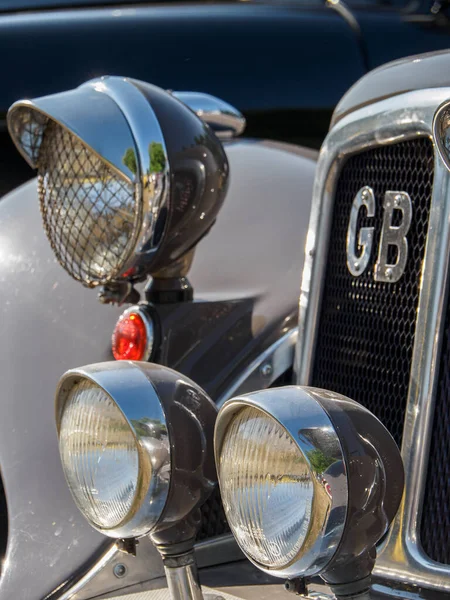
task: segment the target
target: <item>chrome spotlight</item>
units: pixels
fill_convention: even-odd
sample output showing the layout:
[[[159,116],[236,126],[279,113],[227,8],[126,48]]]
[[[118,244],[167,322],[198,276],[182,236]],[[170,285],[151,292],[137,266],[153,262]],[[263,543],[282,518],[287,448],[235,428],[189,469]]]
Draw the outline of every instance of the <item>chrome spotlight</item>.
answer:
[[[190,517],[209,495],[216,482],[212,442],[214,424],[217,412],[214,404],[200,388],[187,378],[167,368],[147,363],[121,361],[96,364],[69,371],[60,380],[56,394],[56,420],[62,466],[75,503],[93,528],[112,538],[133,538],[151,534],[153,541],[167,544],[195,539],[198,522]]]
[[[327,582],[337,585],[369,576],[374,564],[375,545],[387,530],[399,506],[403,489],[403,467],[399,451],[388,431],[371,413],[357,403],[341,395],[318,389],[294,386],[260,391],[229,400],[220,410],[215,427],[215,455],[219,481],[225,512],[236,540],[247,557],[264,572],[289,579],[321,574]]]
[[[7,119],[9,131],[20,152],[31,166],[38,169],[38,191],[45,230],[57,259],[70,275],[87,287],[117,282],[142,280],[149,274],[156,274],[182,260],[213,224],[225,197],[228,178],[228,163],[221,143],[208,125],[175,96],[147,83],[120,77],[103,77],[88,82],[73,90],[32,100],[20,100],[10,108]],[[229,129],[238,122],[238,116],[228,104],[220,108],[227,117],[224,122]],[[204,119],[214,122],[215,113],[211,108]]]

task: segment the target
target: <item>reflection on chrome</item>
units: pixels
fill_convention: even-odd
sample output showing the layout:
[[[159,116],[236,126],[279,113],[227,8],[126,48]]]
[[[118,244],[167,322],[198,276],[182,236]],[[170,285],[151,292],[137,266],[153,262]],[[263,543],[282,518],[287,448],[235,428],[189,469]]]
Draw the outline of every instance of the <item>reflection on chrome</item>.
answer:
[[[134,242],[134,232],[137,227],[139,215],[136,202],[134,187],[116,174],[107,164],[91,152],[72,134],[56,123],[49,123],[41,145],[38,163],[38,190],[44,226],[57,258],[76,279],[87,282],[120,274],[124,258],[128,255]]]
[[[228,521],[242,549],[255,564],[264,571],[283,578],[316,573],[330,561],[343,532],[348,496],[344,459],[341,446],[329,417],[307,391],[292,386],[272,389],[233,398],[224,404],[218,416],[215,433],[215,453],[221,492]]]

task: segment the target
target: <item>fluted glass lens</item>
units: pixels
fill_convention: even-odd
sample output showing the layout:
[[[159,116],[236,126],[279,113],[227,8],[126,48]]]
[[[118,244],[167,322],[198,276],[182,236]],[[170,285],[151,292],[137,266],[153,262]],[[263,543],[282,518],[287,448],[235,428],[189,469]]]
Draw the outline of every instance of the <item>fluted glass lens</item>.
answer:
[[[252,407],[245,407],[231,420],[224,437],[219,462],[219,480],[226,515],[232,530],[244,551],[253,559],[267,567],[285,567],[296,557],[304,542],[310,525],[313,496],[313,484],[309,470],[301,452],[291,437],[279,423],[265,413]]]
[[[109,396],[99,387],[87,380],[83,380],[72,388],[65,405],[61,421],[59,444],[62,463],[68,484],[76,503],[84,516],[101,528],[112,528],[122,522],[129,512],[136,494],[139,472],[139,457],[135,438],[124,416]]]

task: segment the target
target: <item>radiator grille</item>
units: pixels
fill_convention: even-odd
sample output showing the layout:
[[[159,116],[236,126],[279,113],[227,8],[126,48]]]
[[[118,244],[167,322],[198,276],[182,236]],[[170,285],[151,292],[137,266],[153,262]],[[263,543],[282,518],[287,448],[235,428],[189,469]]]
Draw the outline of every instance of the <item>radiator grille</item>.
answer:
[[[449,302],[445,319],[435,412],[429,458],[421,528],[421,540],[424,550],[432,560],[445,564],[450,566],[450,512],[449,508],[450,490],[450,348],[450,302]]]
[[[230,533],[230,529],[227,521],[225,515],[221,499],[219,488],[217,486],[216,488],[207,501],[201,508],[201,512],[202,522],[201,527],[197,535],[197,541],[212,538],[226,533]]]
[[[358,401],[374,413],[390,431],[397,443],[401,442],[414,338],[422,263],[425,250],[433,177],[433,145],[427,137],[369,150],[349,158],[341,172],[336,190],[328,257],[327,261],[312,380],[312,385],[337,391]],[[408,234],[409,254],[403,277],[396,283],[375,282],[373,275],[379,245],[382,222],[382,200],[387,190],[407,192],[411,198],[413,209],[412,223]],[[358,227],[374,226],[374,239],[369,266],[359,277],[351,276],[346,264],[346,238],[351,206],[356,193],[366,184],[374,190],[376,201],[376,217],[368,219],[364,208],[360,211]]]

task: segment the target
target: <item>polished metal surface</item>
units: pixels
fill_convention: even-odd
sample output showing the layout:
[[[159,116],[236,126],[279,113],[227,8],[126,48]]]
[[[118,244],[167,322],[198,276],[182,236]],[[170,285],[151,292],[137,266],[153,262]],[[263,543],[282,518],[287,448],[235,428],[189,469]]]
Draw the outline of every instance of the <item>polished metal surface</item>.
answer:
[[[234,107],[226,102],[216,97],[209,94],[197,92],[178,92],[176,91],[171,93],[192,110],[215,131],[216,135],[221,138],[227,138],[236,137],[242,134],[245,129],[246,123],[245,117]]]
[[[133,314],[138,314],[141,318],[144,324],[146,333],[146,341],[144,353],[140,360],[145,361],[149,360],[153,349],[154,339],[154,328],[153,321],[146,310],[139,305],[133,305],[125,310],[119,318],[119,322],[122,318],[126,318]]]
[[[440,106],[435,115],[433,126],[433,132],[435,141],[441,157],[449,170],[450,168],[450,102],[446,101]]]
[[[170,594],[171,600],[203,600],[203,596],[196,565],[193,551],[175,558],[168,558],[164,560],[164,566],[168,587]]]
[[[113,99],[124,115],[132,135],[137,153],[135,181],[137,188],[136,193],[142,198],[142,221],[134,252],[138,253],[144,250],[146,246],[153,238],[157,216],[168,200],[170,189],[170,167],[165,140],[158,120],[150,104],[139,90],[126,78],[106,76],[92,82],[93,85]],[[161,171],[154,172],[151,162],[151,155],[149,150],[152,145],[159,147],[164,156],[164,166]],[[122,270],[126,271],[130,265],[126,264]],[[123,154],[122,163],[125,157],[128,147]]]
[[[408,193],[397,191],[386,191],[384,196],[383,209],[383,221],[378,256],[374,272],[374,280],[393,283],[399,280],[403,274],[406,265],[408,254],[408,244],[406,236],[410,227],[412,218],[412,204]],[[365,185],[356,195],[352,205],[347,234],[347,267],[351,274],[357,277],[365,271],[369,262],[372,250],[374,230],[373,226],[362,228],[356,232],[360,208],[365,207],[366,211],[366,217],[371,218],[375,217],[375,197],[373,189]],[[395,246],[397,250],[396,262],[392,264],[388,263],[388,251],[390,246]],[[402,219],[400,225],[392,226],[394,211],[401,211]],[[357,241],[358,246],[362,248],[361,252],[358,256],[355,251]]]
[[[408,242],[406,236],[410,228],[412,217],[412,205],[410,196],[406,192],[396,191],[387,191],[384,196],[383,209],[383,220],[378,257],[375,267],[374,280],[390,283],[397,282],[402,276],[405,269],[408,256]],[[388,263],[388,252],[390,247],[397,247],[397,257],[395,263]],[[402,219],[400,224],[396,226],[392,225],[394,211],[400,211],[402,214]]]
[[[259,389],[263,389],[268,387],[289,369],[292,367],[294,359],[294,351],[297,340],[298,332],[297,328],[290,330],[253,361],[240,375],[238,379],[220,396],[216,403],[219,409],[225,401],[234,396],[244,394]]]
[[[420,544],[419,529],[427,467],[429,442],[432,434],[435,383],[442,317],[450,252],[450,204],[447,199],[450,193],[450,174],[437,149],[435,153],[435,171],[428,236],[423,271],[402,446],[402,456],[405,468],[406,486],[402,504],[385,543],[379,550],[374,576],[442,591],[450,592],[450,567],[432,562],[424,553]],[[342,118],[331,130],[324,143],[319,160],[313,196],[312,210],[307,240],[300,301],[299,338],[295,363],[298,383],[307,385],[311,375],[316,331],[331,222],[335,184],[341,167],[349,155],[380,145],[390,144],[423,136],[433,139],[435,114],[441,104],[450,98],[450,87],[415,91],[396,96],[365,107]]]
[[[161,403],[153,386],[139,365],[130,361],[118,361],[91,365],[72,370],[64,374],[58,385],[56,393],[56,424],[59,435],[61,419],[67,399],[73,386],[81,380],[88,379],[106,391],[123,413],[135,437],[139,450],[139,474],[137,490],[129,513],[119,524],[107,529],[103,528],[84,515],[91,525],[100,532],[115,538],[124,538],[139,537],[151,531],[158,521],[166,504],[171,480],[171,451],[166,419]]]
[[[106,86],[100,84],[100,80],[92,80],[73,90],[32,100],[21,100],[14,103],[8,111],[7,122],[9,132],[18,150],[32,168],[37,168],[37,164],[42,137],[49,120],[53,120],[71,132],[122,177],[132,184],[136,175],[122,160],[127,149],[136,147],[132,134],[125,117],[120,108],[112,98],[105,92]],[[108,122],[108,127],[104,127],[104,122]]]
[[[228,426],[233,418],[244,408],[251,407],[261,411],[278,422],[289,434],[297,446],[307,465],[313,490],[308,533],[296,556],[285,566],[274,568],[265,566],[248,556],[251,561],[265,573],[285,578],[311,575],[323,570],[335,554],[344,530],[348,500],[348,490],[344,455],[338,436],[328,415],[314,396],[317,390],[292,386],[288,386],[252,393],[244,396],[233,398],[224,404],[220,411],[216,422],[214,446],[219,475],[219,483],[222,493],[227,483],[220,480],[220,470],[221,452]],[[327,480],[325,474],[314,465],[310,454],[313,449],[328,457],[336,468],[336,473]],[[239,533],[235,531],[235,536],[239,544]]]
[[[355,276],[361,275],[367,267],[371,255],[373,240],[374,227],[363,227],[359,230],[357,239],[357,229],[358,216],[361,208],[365,206],[367,217],[374,217],[375,213],[375,198],[373,190],[369,187],[365,186],[358,192],[353,201],[347,233],[347,266],[351,274]],[[361,253],[357,256],[355,251],[356,245],[356,239],[358,244],[362,249]]]

